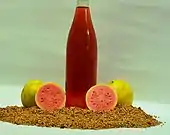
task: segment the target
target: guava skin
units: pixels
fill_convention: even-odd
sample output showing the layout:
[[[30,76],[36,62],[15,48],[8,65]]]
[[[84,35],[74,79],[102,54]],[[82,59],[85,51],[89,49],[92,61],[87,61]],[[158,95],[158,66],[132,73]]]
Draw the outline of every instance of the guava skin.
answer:
[[[118,104],[122,104],[131,105],[133,104],[134,97],[134,93],[132,87],[131,88],[130,84],[123,80],[113,80],[108,83],[108,84],[110,87],[115,89],[118,96]]]
[[[35,97],[35,95],[40,87],[44,84],[43,83],[41,80],[31,80],[27,82],[23,88],[21,94],[21,102],[24,107],[29,107],[36,106]]]

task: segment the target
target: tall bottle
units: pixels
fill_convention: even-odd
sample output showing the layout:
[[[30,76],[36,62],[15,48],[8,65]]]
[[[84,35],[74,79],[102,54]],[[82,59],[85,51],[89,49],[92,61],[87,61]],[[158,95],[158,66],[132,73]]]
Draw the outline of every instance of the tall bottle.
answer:
[[[85,96],[88,89],[96,84],[97,80],[97,45],[96,34],[94,29],[90,11],[89,2],[89,0],[77,0],[77,5],[74,16],[72,24],[69,32],[66,51],[66,79],[65,86],[67,99],[66,100],[66,107],[70,107],[75,106],[73,107],[87,108],[85,100]]]

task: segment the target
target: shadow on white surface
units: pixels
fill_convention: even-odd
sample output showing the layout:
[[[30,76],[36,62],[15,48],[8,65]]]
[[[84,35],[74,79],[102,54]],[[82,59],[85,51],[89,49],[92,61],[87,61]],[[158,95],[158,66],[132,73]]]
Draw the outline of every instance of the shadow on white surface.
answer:
[[[149,102],[139,101],[135,101],[134,106],[139,106],[146,112],[153,115],[159,116],[162,122],[167,122],[164,124],[166,125],[149,128],[143,129],[128,129],[122,128],[118,129],[98,130],[75,130],[67,129],[49,128],[45,128],[30,126],[25,126],[19,125],[21,126],[10,124],[11,123],[0,122],[0,132],[4,134],[5,135],[14,135],[12,134],[21,135],[39,135],[37,134],[46,135],[73,135],[77,134],[86,135],[101,135],[105,134],[110,135],[116,134],[123,135],[152,135],[150,134],[157,135],[168,135],[170,126],[170,116],[169,118],[170,110],[170,105],[168,104],[162,104]],[[2,85],[0,88],[3,89],[3,93],[0,94],[0,107],[4,107],[10,105],[21,105],[20,98],[20,96],[21,88],[17,86],[11,86],[5,87],[7,86],[2,87]]]

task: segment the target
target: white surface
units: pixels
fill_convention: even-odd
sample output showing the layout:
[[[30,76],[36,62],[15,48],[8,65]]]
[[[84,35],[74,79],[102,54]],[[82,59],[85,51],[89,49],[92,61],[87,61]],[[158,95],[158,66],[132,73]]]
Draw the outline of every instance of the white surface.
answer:
[[[8,123],[0,122],[0,132],[4,134],[5,135],[14,135],[12,134],[21,135],[39,135],[37,134],[46,135],[74,135],[78,134],[85,135],[101,135],[105,134],[110,135],[116,134],[123,135],[152,135],[150,134],[159,135],[167,135],[169,134],[170,122],[170,116],[169,118],[170,110],[170,105],[166,104],[159,104],[148,102],[141,102],[136,101],[134,105],[136,106],[140,106],[146,112],[153,115],[159,116],[161,121],[166,122],[166,123],[163,127],[159,126],[145,129],[113,129],[96,131],[92,130],[72,130],[68,129],[48,128],[44,128],[29,126],[19,126]],[[20,93],[21,91],[19,86],[6,86],[2,87],[1,85],[0,89],[4,89],[4,92],[0,94],[0,107],[4,107],[8,105],[21,105],[20,100]],[[10,91],[15,91],[11,93]]]

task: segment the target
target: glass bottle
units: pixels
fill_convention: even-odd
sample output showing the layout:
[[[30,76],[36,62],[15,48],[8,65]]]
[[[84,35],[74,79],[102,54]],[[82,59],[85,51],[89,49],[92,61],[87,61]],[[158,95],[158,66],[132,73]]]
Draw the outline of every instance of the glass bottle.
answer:
[[[94,29],[90,11],[89,2],[89,0],[77,0],[77,6],[75,11],[73,20],[69,33],[67,42],[66,53],[66,79],[65,86],[67,99],[66,100],[66,107],[73,107],[87,108],[85,100],[85,96],[88,89],[96,84],[97,78],[97,45],[96,34]]]

